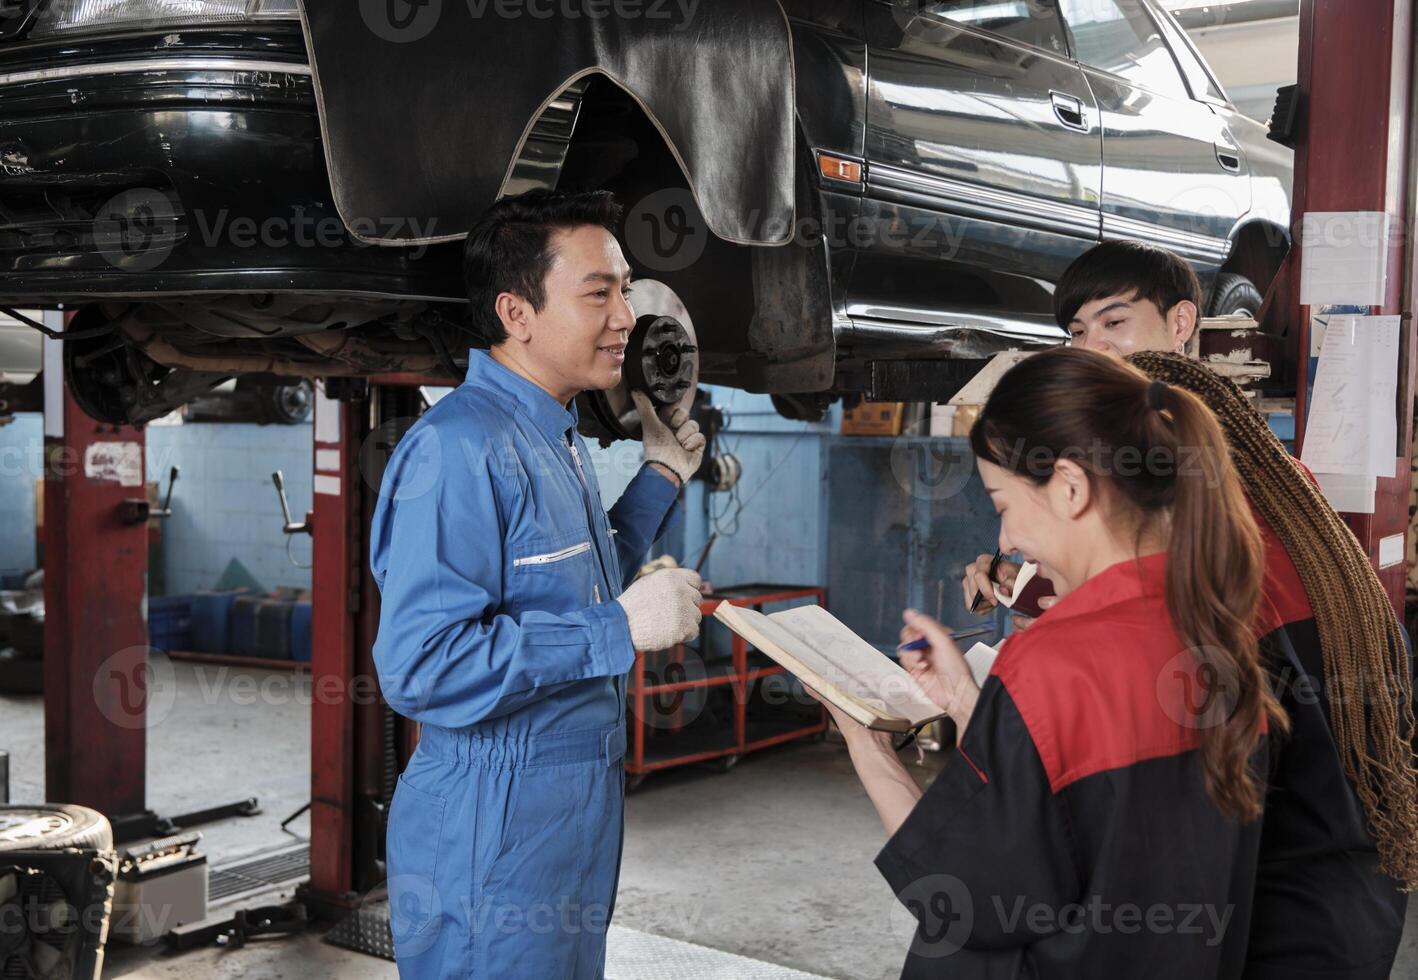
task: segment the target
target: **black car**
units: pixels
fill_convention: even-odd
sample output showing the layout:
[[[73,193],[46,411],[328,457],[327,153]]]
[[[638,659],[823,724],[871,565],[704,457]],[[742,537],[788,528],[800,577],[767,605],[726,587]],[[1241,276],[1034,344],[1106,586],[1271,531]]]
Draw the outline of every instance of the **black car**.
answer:
[[[1182,31],[1148,0],[416,0],[114,0],[3,0],[0,20],[0,305],[78,309],[65,355],[70,385],[88,412],[105,421],[147,421],[231,376],[365,377],[399,371],[456,377],[469,342],[460,274],[461,239],[479,211],[498,196],[537,186],[614,189],[627,207],[625,238],[631,263],[649,280],[641,315],[692,312],[700,379],[772,394],[785,413],[809,417],[845,390],[887,399],[943,392],[993,351],[1062,341],[1048,311],[1052,285],[1071,259],[1101,238],[1144,238],[1185,254],[1213,292],[1212,312],[1254,311],[1288,248],[1290,154],[1234,109]],[[585,413],[614,431],[615,411]]]

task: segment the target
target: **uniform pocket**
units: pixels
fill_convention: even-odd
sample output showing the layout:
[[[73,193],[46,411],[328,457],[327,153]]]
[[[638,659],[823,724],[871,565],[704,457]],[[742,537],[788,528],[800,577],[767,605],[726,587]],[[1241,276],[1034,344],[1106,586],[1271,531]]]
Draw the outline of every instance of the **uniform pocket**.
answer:
[[[503,599],[514,616],[525,609],[564,613],[583,608],[595,601],[597,589],[596,557],[589,532],[583,527],[554,535],[542,535],[514,544],[511,549],[509,587]]]
[[[567,560],[590,551],[591,547],[590,542],[583,542],[571,546],[553,551],[540,554],[533,554],[515,558],[513,562],[514,567],[541,566]]]
[[[430,943],[437,932],[428,927],[440,917],[441,903],[436,880],[439,850],[442,846],[446,800],[414,787],[404,776],[400,774],[390,810],[387,842],[389,874],[388,884],[391,934],[405,956],[421,950],[404,948],[412,941],[421,941],[427,929]]]

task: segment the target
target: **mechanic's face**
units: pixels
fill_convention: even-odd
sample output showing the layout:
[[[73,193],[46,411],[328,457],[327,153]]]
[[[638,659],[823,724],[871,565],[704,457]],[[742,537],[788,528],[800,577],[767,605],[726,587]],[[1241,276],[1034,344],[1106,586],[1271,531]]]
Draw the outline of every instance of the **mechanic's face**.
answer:
[[[1164,315],[1150,299],[1135,299],[1125,293],[1096,300],[1083,305],[1069,325],[1071,345],[1122,358],[1139,351],[1183,352],[1197,326],[1197,307],[1189,301],[1180,302]]]
[[[556,254],[544,282],[545,303],[539,312],[522,303],[518,333],[508,341],[518,346],[518,357],[537,383],[565,403],[583,390],[612,388],[620,382],[627,341],[636,320],[626,298],[631,272],[615,236],[600,226],[584,226],[552,233],[551,246]]]
[[[1092,487],[1083,470],[1071,461],[1059,461],[1047,483],[1041,485],[1024,476],[977,457],[977,464],[983,484],[1000,518],[999,547],[1004,554],[1019,552],[1025,560],[1038,563],[1041,574],[1053,582],[1056,594],[1065,595],[1084,581],[1097,530],[1095,526],[1096,507],[1092,507]]]

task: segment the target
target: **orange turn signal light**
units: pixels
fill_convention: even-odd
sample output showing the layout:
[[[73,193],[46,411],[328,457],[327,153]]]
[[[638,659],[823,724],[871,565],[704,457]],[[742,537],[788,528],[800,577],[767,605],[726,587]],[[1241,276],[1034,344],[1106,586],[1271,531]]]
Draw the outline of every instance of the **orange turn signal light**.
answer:
[[[862,164],[856,161],[844,159],[820,153],[818,157],[820,173],[825,178],[861,184],[862,178]]]

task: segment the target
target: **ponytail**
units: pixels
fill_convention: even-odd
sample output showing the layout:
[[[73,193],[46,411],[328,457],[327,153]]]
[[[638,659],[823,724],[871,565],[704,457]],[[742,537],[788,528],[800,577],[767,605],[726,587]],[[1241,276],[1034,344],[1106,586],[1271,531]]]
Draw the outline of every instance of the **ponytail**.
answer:
[[[1189,392],[1152,381],[1135,368],[1088,350],[1058,347],[1025,360],[1002,376],[970,435],[977,457],[1043,485],[1060,459],[1073,458],[1109,498],[1139,515],[1139,531],[1150,525],[1166,528],[1168,545],[1165,591],[1169,614],[1177,634],[1194,661],[1194,691],[1179,696],[1173,717],[1197,731],[1205,787],[1223,815],[1242,822],[1256,819],[1262,811],[1262,793],[1249,764],[1268,724],[1282,730],[1289,725],[1267,682],[1260,658],[1256,625],[1264,576],[1264,542],[1227,454],[1225,436],[1207,407]],[[1090,466],[1083,446],[1117,455],[1124,449],[1146,459],[1148,465],[1128,468]]]
[[[1265,679],[1255,626],[1264,574],[1264,543],[1247,501],[1229,461],[1224,435],[1209,410],[1191,393],[1155,381],[1149,389],[1150,417],[1146,424],[1159,445],[1175,447],[1175,487],[1171,513],[1165,592],[1169,613],[1177,632],[1194,657],[1201,705],[1193,704],[1207,793],[1225,815],[1245,822],[1259,817],[1263,797],[1250,770],[1250,758],[1267,723],[1283,729],[1287,722]]]

